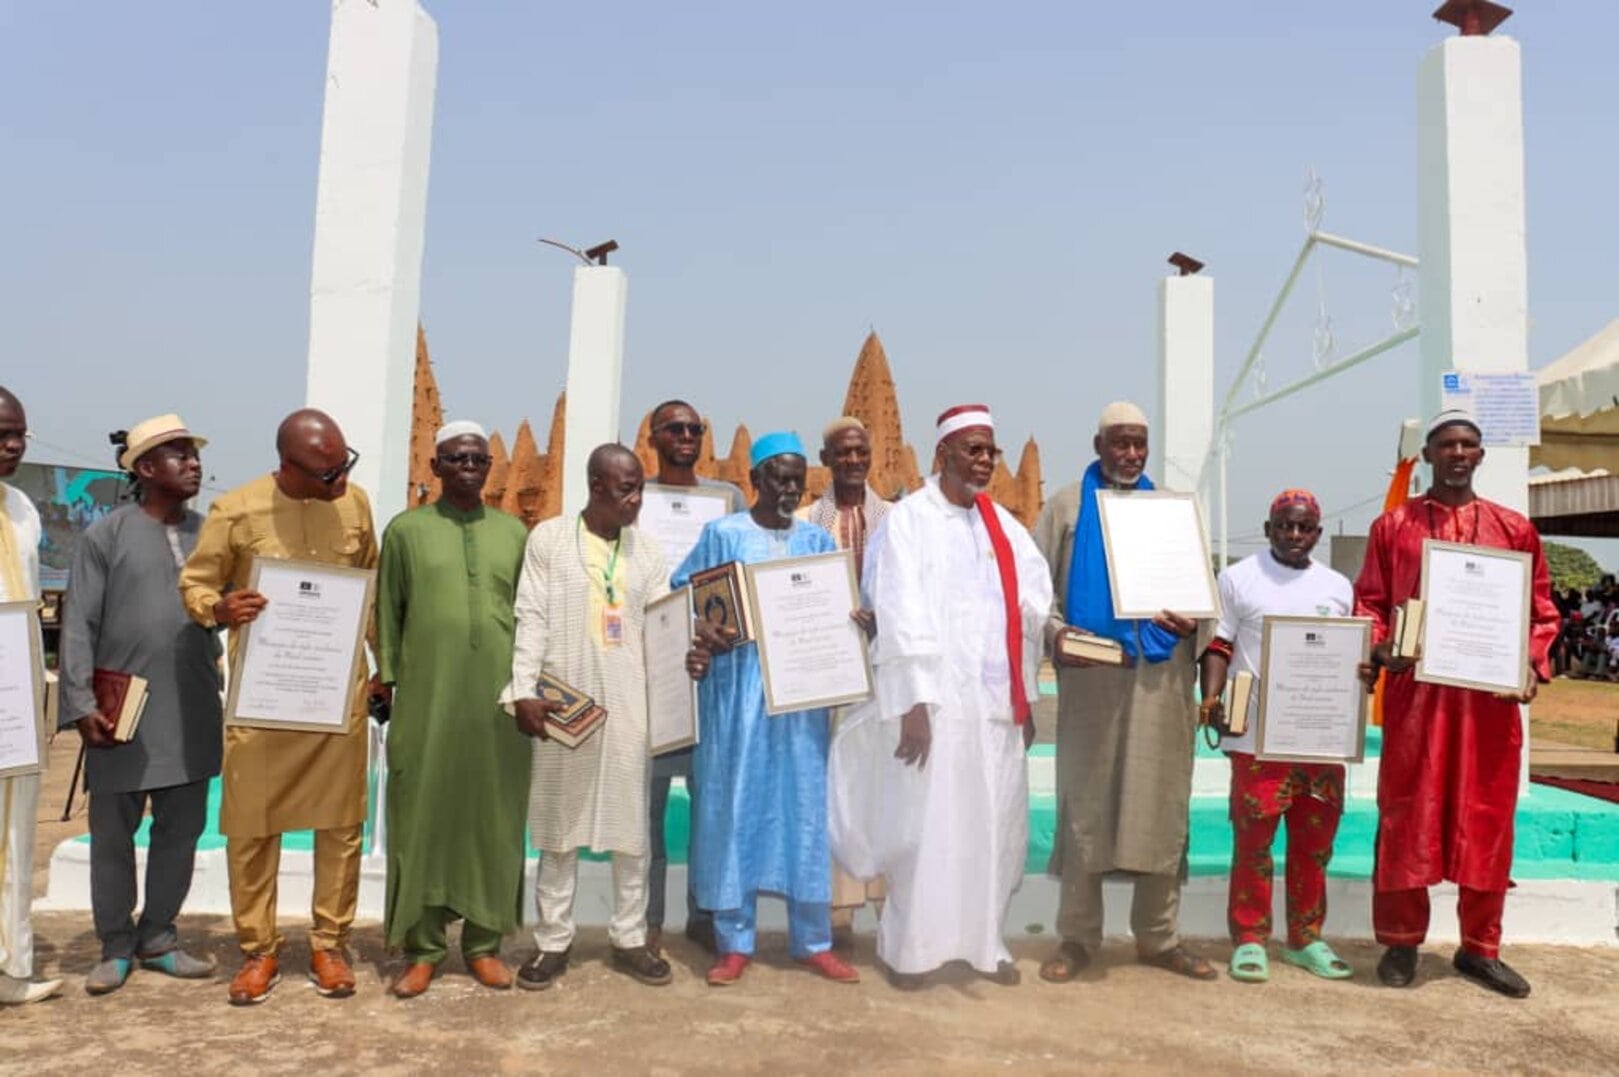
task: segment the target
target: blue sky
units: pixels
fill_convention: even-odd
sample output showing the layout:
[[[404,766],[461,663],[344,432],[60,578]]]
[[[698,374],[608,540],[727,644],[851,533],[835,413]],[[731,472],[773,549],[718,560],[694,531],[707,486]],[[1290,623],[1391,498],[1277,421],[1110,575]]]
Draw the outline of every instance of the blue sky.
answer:
[[[570,260],[533,242],[541,234],[586,244],[616,237],[630,282],[625,389],[626,426],[656,399],[694,399],[728,437],[734,423],[814,431],[837,410],[859,343],[873,325],[887,344],[910,438],[925,448],[933,414],[964,399],[989,402],[1014,453],[1031,433],[1041,442],[1049,489],[1079,472],[1098,408],[1112,397],[1153,398],[1156,282],[1177,247],[1204,259],[1216,279],[1217,387],[1222,395],[1303,237],[1302,184],[1311,165],[1326,181],[1325,229],[1415,254],[1414,77],[1421,55],[1446,35],[1424,2],[1065,4],[542,4],[439,0],[440,61],[422,313],[448,408],[509,432],[523,415],[545,421],[564,378]],[[29,404],[37,459],[103,462],[106,431],[171,408],[214,437],[206,458],[215,486],[229,487],[270,466],[273,424],[302,400],[311,234],[329,5],[312,0],[273,4],[0,4],[0,204],[5,210],[0,299],[7,357],[0,378]],[[1619,4],[1528,2],[1504,29],[1524,43],[1532,366],[1547,363],[1619,315],[1606,248],[1619,223],[1612,187]],[[1416,412],[1416,347],[1410,345],[1237,428],[1233,533],[1254,530],[1274,489],[1309,484],[1335,510],[1379,492],[1400,418]],[[1305,277],[1266,354],[1273,387],[1310,370],[1311,328],[1324,295],[1341,355],[1387,332],[1393,271],[1333,253]],[[1370,520],[1365,508],[1343,519],[1352,532]]]

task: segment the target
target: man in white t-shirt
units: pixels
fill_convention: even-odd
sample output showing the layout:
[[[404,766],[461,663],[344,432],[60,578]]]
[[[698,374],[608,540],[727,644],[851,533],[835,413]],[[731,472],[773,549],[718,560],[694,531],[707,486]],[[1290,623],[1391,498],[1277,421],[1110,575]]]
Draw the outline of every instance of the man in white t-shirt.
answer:
[[[1287,819],[1287,944],[1282,958],[1326,979],[1342,979],[1352,971],[1320,937],[1326,914],[1326,870],[1342,811],[1345,771],[1342,765],[1260,761],[1253,755],[1258,693],[1253,693],[1246,733],[1221,743],[1231,762],[1230,814],[1235,835],[1228,902],[1228,923],[1235,948],[1229,967],[1233,979],[1252,982],[1268,980],[1267,941],[1272,933],[1272,845],[1279,822]],[[1307,490],[1287,489],[1273,500],[1265,530],[1270,547],[1224,569],[1218,580],[1222,611],[1212,642],[1201,658],[1202,723],[1223,726],[1221,697],[1230,667],[1258,676],[1265,615],[1344,617],[1353,609],[1352,585],[1345,576],[1309,558],[1322,533],[1319,503]]]

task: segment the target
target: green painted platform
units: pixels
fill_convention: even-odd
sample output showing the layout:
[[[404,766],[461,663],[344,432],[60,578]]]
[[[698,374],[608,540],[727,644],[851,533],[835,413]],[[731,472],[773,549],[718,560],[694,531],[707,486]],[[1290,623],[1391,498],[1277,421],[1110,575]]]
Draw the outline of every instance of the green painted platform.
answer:
[[[1524,879],[1619,880],[1619,805],[1537,784],[1518,810],[1515,843],[1514,877]],[[1231,831],[1224,797],[1198,796],[1192,801],[1190,867],[1193,876],[1224,876],[1229,866]],[[1329,874],[1348,879],[1369,879],[1377,815],[1373,798],[1350,797],[1341,825]],[[1056,824],[1056,798],[1050,793],[1053,746],[1037,745],[1031,752],[1031,803],[1027,871],[1043,873],[1049,858]],[[688,802],[682,788],[671,792],[666,828],[671,863],[685,863],[689,829]],[[198,844],[201,851],[224,849],[224,839],[217,830],[220,790],[217,778],[210,791],[208,827]],[[288,833],[284,846],[288,851],[312,850],[311,832]],[[1203,766],[1220,764],[1218,753],[1199,743],[1198,753]],[[1372,730],[1367,753],[1374,756],[1380,745],[1379,731]],[[136,838],[144,846],[149,819]],[[1278,835],[1277,851],[1282,853],[1285,835]]]

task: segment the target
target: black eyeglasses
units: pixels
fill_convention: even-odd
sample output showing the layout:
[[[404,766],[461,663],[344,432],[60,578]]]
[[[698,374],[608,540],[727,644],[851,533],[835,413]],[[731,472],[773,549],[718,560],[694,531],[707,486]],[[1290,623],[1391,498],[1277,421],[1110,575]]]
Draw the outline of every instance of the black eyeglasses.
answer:
[[[356,465],[360,456],[357,450],[348,446],[347,451],[348,457],[345,463],[339,466],[321,471],[316,471],[294,460],[289,460],[296,468],[325,485],[330,486],[349,473]]]
[[[464,466],[469,464],[476,468],[488,467],[492,462],[492,458],[489,454],[473,452],[457,452],[455,453],[440,453],[437,458],[440,462],[457,467]]]
[[[684,435],[695,437],[701,437],[706,431],[706,425],[700,422],[683,422],[676,421],[663,424],[658,428],[660,432],[666,432],[677,436]]]
[[[969,459],[987,458],[993,460],[1000,460],[1004,454],[1003,450],[992,445],[963,444],[956,450]]]

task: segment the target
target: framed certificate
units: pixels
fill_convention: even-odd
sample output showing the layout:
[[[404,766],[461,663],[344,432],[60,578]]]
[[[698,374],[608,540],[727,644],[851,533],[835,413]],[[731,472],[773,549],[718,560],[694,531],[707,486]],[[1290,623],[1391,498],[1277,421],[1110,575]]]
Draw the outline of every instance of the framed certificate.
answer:
[[[353,708],[365,631],[373,600],[375,570],[292,559],[256,558],[248,586],[266,596],[267,606],[242,631],[224,714],[228,725],[328,733],[344,732]]]
[[[1424,540],[1421,583],[1424,617],[1420,655],[1415,670],[1416,681],[1500,693],[1518,694],[1525,690],[1528,673],[1528,638],[1533,567],[1530,553],[1439,541]]]
[[[748,595],[756,618],[755,631],[768,715],[855,703],[870,698],[874,688],[865,635],[850,615],[860,605],[852,553],[843,551],[750,564],[746,568]]]
[[[636,526],[656,539],[664,554],[670,571],[679,567],[696,544],[705,525],[728,514],[730,510],[730,493],[725,489],[697,486],[690,487],[648,483],[643,488],[642,503]]]
[[[35,599],[17,602],[0,603],[0,777],[36,774],[41,771],[45,753],[44,719],[46,703],[45,677],[38,616],[40,605]]]
[[[1216,619],[1220,612],[1218,593],[1200,507],[1194,494],[1164,491],[1108,491],[1097,493],[1114,614],[1119,619],[1151,619],[1166,610],[1193,619]]]
[[[1291,616],[1266,616],[1263,621],[1262,650],[1258,685],[1259,704],[1254,753],[1258,759],[1315,763],[1357,763],[1363,761],[1368,697],[1357,669],[1370,655],[1371,621],[1367,618],[1330,618]]]
[[[699,739],[697,685],[686,670],[685,660],[693,638],[691,587],[683,587],[647,605],[644,632],[650,753],[655,756],[695,745]]]

